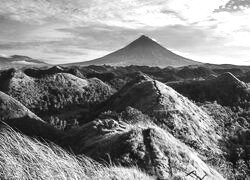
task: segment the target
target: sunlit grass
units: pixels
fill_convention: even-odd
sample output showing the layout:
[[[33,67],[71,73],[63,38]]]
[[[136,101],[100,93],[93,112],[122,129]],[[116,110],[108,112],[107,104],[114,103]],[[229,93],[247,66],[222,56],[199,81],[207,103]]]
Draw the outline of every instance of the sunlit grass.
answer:
[[[46,180],[51,179],[68,179],[73,180],[80,179],[78,180],[91,179],[133,179],[138,180],[143,179],[154,179],[141,172],[136,168],[110,167],[104,166],[84,156],[79,157],[71,154],[65,151],[61,148],[53,144],[44,144],[37,140],[28,137],[9,128],[1,131],[0,134],[0,179],[8,179],[23,180],[30,179],[28,180],[42,179]]]

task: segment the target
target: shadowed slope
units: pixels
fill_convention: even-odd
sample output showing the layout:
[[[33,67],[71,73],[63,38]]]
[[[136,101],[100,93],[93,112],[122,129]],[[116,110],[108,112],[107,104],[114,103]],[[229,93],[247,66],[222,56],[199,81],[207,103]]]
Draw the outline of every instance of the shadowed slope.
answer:
[[[51,75],[58,73],[68,73],[80,78],[85,79],[85,78],[77,68],[64,68],[60,66],[53,66],[53,67],[45,69],[37,68],[30,68],[24,69],[24,73],[29,76],[32,77],[37,78],[41,78],[46,76]]]
[[[58,142],[58,140],[62,138],[63,134],[62,132],[56,129],[49,125],[44,121],[33,113],[23,105],[19,102],[13,98],[0,91],[0,121],[2,121],[7,124],[13,128],[18,130],[25,134],[36,137],[41,138],[45,140],[49,140],[54,142]],[[3,126],[5,124],[0,123],[0,126]]]
[[[20,118],[27,117],[43,122],[43,121],[18,101],[4,93],[0,91],[0,120],[4,120]]]

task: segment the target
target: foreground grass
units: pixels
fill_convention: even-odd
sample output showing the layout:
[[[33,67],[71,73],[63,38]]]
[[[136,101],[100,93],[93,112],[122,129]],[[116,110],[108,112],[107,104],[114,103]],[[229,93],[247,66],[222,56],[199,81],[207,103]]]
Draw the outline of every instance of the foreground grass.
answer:
[[[55,145],[44,144],[35,139],[33,139],[9,129],[3,129],[0,133],[0,179],[7,179],[22,180],[27,179],[31,180],[40,179],[48,180],[49,179],[68,179],[73,180],[80,179],[78,180],[101,179],[119,179],[123,180],[127,179],[132,180],[151,180],[153,178],[146,175],[135,168],[111,167],[105,167],[86,157],[79,157],[72,155]]]

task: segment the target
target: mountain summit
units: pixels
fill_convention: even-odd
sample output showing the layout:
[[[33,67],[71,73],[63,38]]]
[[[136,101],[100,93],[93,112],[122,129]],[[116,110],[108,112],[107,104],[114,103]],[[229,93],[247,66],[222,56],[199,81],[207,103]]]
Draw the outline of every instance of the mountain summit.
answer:
[[[129,44],[128,46],[147,46],[147,45],[151,46],[158,43],[155,43],[157,42],[147,36],[143,35],[141,36],[137,39]]]
[[[161,67],[172,66],[177,67],[189,65],[200,64],[200,62],[197,62],[178,55],[165,48],[150,38],[144,35],[140,36],[140,37],[123,48],[107,55],[103,57],[93,60],[79,63],[75,63],[75,64],[79,65],[103,65],[101,64],[120,66],[138,65],[153,66],[157,66]]]

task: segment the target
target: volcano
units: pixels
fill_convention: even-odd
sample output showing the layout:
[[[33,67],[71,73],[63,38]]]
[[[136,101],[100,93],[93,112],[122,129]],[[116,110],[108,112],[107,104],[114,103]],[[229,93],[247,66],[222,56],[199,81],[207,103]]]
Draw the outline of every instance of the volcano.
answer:
[[[94,60],[78,63],[73,64],[76,65],[102,65],[107,64],[105,65],[122,66],[137,65],[144,66],[154,66],[163,67],[170,66],[177,67],[191,65],[201,64],[200,62],[194,61],[181,56],[174,53],[164,47],[158,43],[154,40],[144,35],[140,36],[140,37],[123,48],[107,55],[103,57]]]

